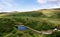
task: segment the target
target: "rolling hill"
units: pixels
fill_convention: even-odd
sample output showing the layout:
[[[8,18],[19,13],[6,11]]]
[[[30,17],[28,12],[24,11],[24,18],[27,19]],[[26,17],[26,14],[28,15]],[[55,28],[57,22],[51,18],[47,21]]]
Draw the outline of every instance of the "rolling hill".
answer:
[[[15,25],[19,25],[21,22],[23,26],[24,25],[36,30],[40,31],[45,30],[45,31],[50,30],[52,30],[56,28],[60,30],[60,9],[55,9],[57,8],[53,9],[44,9],[35,11],[25,12],[17,12],[13,13],[15,12],[9,13],[1,13],[0,16],[0,36],[3,37],[21,37],[19,36],[24,37],[22,36],[29,37],[50,37],[54,36],[55,37],[55,34],[56,34],[56,37],[59,36],[60,33],[58,31],[58,33],[54,33],[53,35],[42,35],[38,33],[34,32],[30,30],[25,31],[27,32],[23,31],[21,32],[24,32],[20,35],[19,33],[19,35],[16,33],[21,31],[17,31],[19,30],[15,29]]]

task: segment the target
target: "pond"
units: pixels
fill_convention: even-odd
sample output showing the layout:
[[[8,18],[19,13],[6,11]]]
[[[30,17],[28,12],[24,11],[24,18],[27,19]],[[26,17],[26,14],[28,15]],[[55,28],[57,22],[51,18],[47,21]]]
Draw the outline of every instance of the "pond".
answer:
[[[19,30],[26,30],[28,29],[24,26],[20,26],[19,24],[18,29]]]

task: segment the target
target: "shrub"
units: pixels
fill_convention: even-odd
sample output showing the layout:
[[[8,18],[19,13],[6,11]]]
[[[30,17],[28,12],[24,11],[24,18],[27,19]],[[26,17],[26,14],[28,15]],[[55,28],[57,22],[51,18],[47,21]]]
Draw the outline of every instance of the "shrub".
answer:
[[[12,20],[8,18],[0,18],[0,33],[7,33],[12,31],[15,24],[15,21]]]

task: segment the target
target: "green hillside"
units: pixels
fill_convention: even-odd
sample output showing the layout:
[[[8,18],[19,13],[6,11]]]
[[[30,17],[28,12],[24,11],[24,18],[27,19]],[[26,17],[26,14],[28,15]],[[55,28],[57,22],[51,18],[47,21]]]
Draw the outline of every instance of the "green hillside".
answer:
[[[31,31],[32,30],[20,31],[22,32],[21,34],[19,30],[16,30],[18,29],[14,26],[17,25],[18,25],[22,23],[22,25],[24,25],[36,30],[40,31],[45,30],[45,31],[50,30],[52,30],[56,28],[60,30],[60,11],[56,11],[56,9],[54,10],[46,10],[38,11],[24,12],[17,12],[13,13],[15,12],[11,13],[1,13],[0,16],[0,36],[3,37],[57,37],[58,36],[60,37],[59,35],[60,33],[60,32],[54,32],[53,35],[44,35]],[[51,13],[50,14],[50,12],[51,12]],[[48,13],[48,14],[47,15],[47,13]]]

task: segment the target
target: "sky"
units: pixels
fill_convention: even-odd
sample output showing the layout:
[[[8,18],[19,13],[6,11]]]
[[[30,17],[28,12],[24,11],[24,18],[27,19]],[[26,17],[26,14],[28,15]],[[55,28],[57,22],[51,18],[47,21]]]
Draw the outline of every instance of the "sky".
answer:
[[[60,0],[0,0],[0,12],[6,11],[4,12],[15,11],[30,11],[42,9],[43,9],[56,8],[60,8]]]

